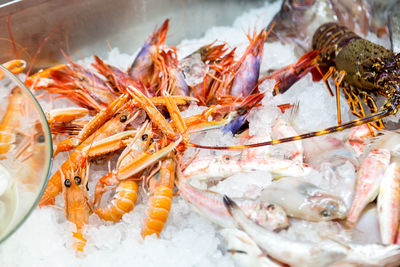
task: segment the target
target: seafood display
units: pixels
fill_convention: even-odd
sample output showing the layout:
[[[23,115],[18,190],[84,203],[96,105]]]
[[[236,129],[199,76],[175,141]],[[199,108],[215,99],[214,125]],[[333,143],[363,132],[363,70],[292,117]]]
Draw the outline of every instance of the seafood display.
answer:
[[[127,64],[117,64],[113,57],[122,56],[114,49],[107,60],[95,55],[80,62],[61,50],[66,62],[32,74],[19,74],[44,107],[53,138],[54,152],[53,171],[39,203],[38,214],[57,215],[56,229],[64,229],[59,246],[74,255],[72,262],[82,264],[105,250],[128,249],[127,242],[136,242],[135,254],[141,247],[166,246],[167,242],[183,243],[183,232],[197,233],[192,240],[212,235],[213,253],[204,249],[201,260],[185,262],[182,266],[210,266],[221,260],[227,266],[324,266],[352,264],[362,266],[395,266],[400,264],[400,192],[399,131],[385,129],[389,119],[394,120],[400,106],[399,73],[400,59],[395,52],[363,37],[368,33],[377,34],[384,30],[368,20],[370,3],[359,1],[360,9],[352,9],[347,1],[283,1],[281,12],[264,14],[272,5],[277,12],[280,3],[269,4],[252,14],[258,20],[246,21],[247,31],[240,27],[241,37],[229,35],[228,40],[214,36],[177,45],[168,44],[169,18],[157,26]],[[0,156],[9,150],[6,138],[18,136],[7,128],[1,128]],[[292,57],[277,67],[279,50],[291,43]],[[359,238],[369,234],[364,230],[367,218],[374,218],[377,237]],[[311,21],[303,21],[303,15],[329,9],[329,16]],[[5,65],[16,73],[22,72],[26,66],[17,61]],[[2,121],[24,115],[16,108],[5,113]],[[35,149],[20,152],[26,161],[41,150],[39,143]],[[301,32],[290,24],[301,21],[308,28]],[[28,185],[34,180],[27,169],[23,174]],[[295,16],[290,21],[284,7],[290,7]],[[193,221],[206,225],[207,230],[197,230]],[[12,101],[19,101],[16,90],[10,97]],[[305,53],[297,58],[299,43]],[[208,263],[203,260],[208,257],[215,258]]]

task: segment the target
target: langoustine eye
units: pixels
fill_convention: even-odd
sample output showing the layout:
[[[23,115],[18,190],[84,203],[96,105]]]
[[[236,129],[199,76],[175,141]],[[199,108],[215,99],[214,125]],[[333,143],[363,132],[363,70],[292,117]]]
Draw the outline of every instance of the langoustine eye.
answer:
[[[68,189],[72,184],[70,180],[69,179],[65,179],[64,184]]]
[[[120,118],[120,122],[123,123],[127,121],[127,116],[126,115],[122,115]]]
[[[81,181],[82,180],[80,176],[75,176],[74,179],[76,185],[80,185]]]

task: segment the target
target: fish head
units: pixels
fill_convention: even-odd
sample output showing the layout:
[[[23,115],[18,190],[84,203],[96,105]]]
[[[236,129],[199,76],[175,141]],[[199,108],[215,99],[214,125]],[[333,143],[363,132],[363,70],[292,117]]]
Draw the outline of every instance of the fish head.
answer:
[[[288,227],[289,227],[289,221],[286,212],[279,206],[275,204],[261,202],[259,206],[258,207],[258,219],[256,220],[255,221],[262,226],[268,229],[273,230],[277,230],[284,229]]]
[[[311,203],[311,207],[315,212],[317,214],[318,220],[327,221],[337,219],[344,219],[347,215],[347,208],[343,200],[336,196],[326,193],[319,193],[308,198]]]

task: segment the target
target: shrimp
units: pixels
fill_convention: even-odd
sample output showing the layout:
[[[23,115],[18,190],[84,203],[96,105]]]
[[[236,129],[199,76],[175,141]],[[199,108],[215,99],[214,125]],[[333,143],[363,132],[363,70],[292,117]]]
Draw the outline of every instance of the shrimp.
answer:
[[[155,72],[154,76],[157,77],[153,82],[153,87],[158,87],[157,92],[163,95],[167,93],[175,95],[189,96],[189,89],[187,84],[182,73],[178,68],[178,63],[177,56],[175,47],[170,49],[158,50],[151,54],[153,59]],[[160,73],[158,75],[155,73]]]
[[[50,74],[54,82],[47,87],[41,89],[45,89],[52,93],[60,94],[68,98],[75,103],[87,109],[99,111],[103,108],[106,107],[119,96],[101,79],[97,75],[74,62],[67,56],[63,53],[70,65],[62,71],[56,70],[51,71]]]
[[[70,170],[75,170],[85,162],[88,158],[88,154],[87,147],[90,147],[93,141],[99,140],[118,132],[122,131],[131,120],[129,119],[134,118],[134,113],[123,107],[121,112],[108,121],[79,145],[75,149],[70,155],[67,160],[63,163],[59,170],[51,177],[49,181],[42,197],[39,203],[39,206],[53,204],[55,199],[54,198],[58,195],[62,188],[60,176],[61,176],[61,171]]]
[[[17,60],[11,60],[7,62],[2,64],[2,66],[9,70],[11,73],[16,74],[20,73],[21,72],[25,69],[26,65],[26,62],[23,60],[15,59]],[[5,77],[3,72],[1,70],[0,72],[0,80],[4,78]]]
[[[74,243],[73,246],[77,252],[83,252],[87,241],[83,234],[83,226],[89,223],[89,216],[92,211],[92,207],[90,205],[89,197],[86,188],[86,186],[88,179],[86,171],[87,170],[86,161],[83,165],[78,168],[76,172],[72,171],[68,171],[65,173],[61,172],[61,183],[64,185],[62,189],[65,202],[65,208],[66,216],[68,220],[76,225],[76,232],[73,232]]]
[[[87,115],[88,114],[88,110],[84,108],[70,107],[72,108],[66,108],[54,109],[48,112],[46,112],[46,117],[49,124],[50,125],[61,122],[63,122],[61,123],[70,122],[83,117]]]
[[[137,199],[139,191],[139,186],[137,181],[131,180],[123,180],[125,181],[120,181],[116,187],[114,196],[110,203],[104,208],[98,208],[94,211],[98,216],[104,220],[109,221],[117,222],[121,220],[123,215],[132,211],[135,206]],[[98,181],[104,184],[111,184],[103,177]]]
[[[10,92],[8,99],[8,103],[6,111],[1,120],[0,125],[0,154],[7,153],[10,149],[12,144],[15,140],[16,129],[20,128],[21,118],[23,118],[25,113],[24,111],[25,103],[25,96],[21,88],[15,86]]]
[[[230,92],[231,95],[236,97],[239,96],[244,97],[248,96],[252,92],[253,92],[257,85],[259,76],[260,68],[263,52],[264,43],[269,33],[263,29],[259,34],[254,34],[252,38],[250,35],[247,36],[250,42],[250,43],[240,61],[240,65],[235,75]]]
[[[159,236],[164,227],[165,223],[166,223],[171,205],[173,194],[173,190],[175,179],[175,172],[176,164],[175,160],[171,157],[167,157],[166,159],[162,160],[160,172],[150,180],[149,185],[150,197],[148,203],[147,217],[144,222],[144,226],[141,232],[142,237],[144,238],[149,235],[155,234]]]
[[[54,66],[38,72],[26,78],[25,82],[24,82],[26,86],[34,90],[44,89],[44,86],[42,86],[38,85],[38,81],[45,79],[48,79],[48,81],[50,81],[49,79],[51,76],[51,72],[54,71],[60,71],[66,68],[68,66],[65,64],[60,64]]]
[[[163,44],[164,44],[168,30],[169,24],[169,19],[166,19],[162,25],[147,39],[136,57],[134,61],[128,70],[128,74],[133,80],[143,82],[146,88],[152,75],[151,70],[152,72],[153,61],[151,57],[152,50],[156,49]]]
[[[44,175],[40,170],[43,165],[43,155],[45,155],[47,151],[47,146],[43,132],[39,132],[33,135],[33,143],[30,136],[26,137],[27,141],[26,143],[28,146],[22,146],[16,150],[24,150],[20,154],[16,151],[15,164],[16,169],[15,176],[16,180],[30,191],[36,191],[41,184],[41,176]],[[23,165],[20,163],[24,161]]]
[[[203,105],[210,104],[216,91],[223,79],[223,76],[230,71],[225,71],[231,66],[234,61],[234,53],[235,49],[232,49],[228,54],[227,51],[226,44],[215,45],[215,41],[213,43],[203,46],[186,57],[179,62],[179,65],[182,70],[186,83],[190,86],[192,90],[191,94],[197,97]]]
[[[128,95],[122,95],[118,98],[106,108],[102,110],[93,118],[84,127],[79,133],[76,137],[70,138],[63,141],[57,144],[57,148],[55,152],[56,156],[58,152],[62,152],[70,150],[78,146],[79,145],[97,130],[106,122],[124,105],[125,105],[128,99]]]
[[[100,58],[95,55],[94,54],[94,58],[95,62],[91,64],[100,74],[104,76],[107,80],[108,85],[115,91],[122,94],[127,93],[125,88],[130,85],[134,86],[136,84],[137,86],[137,83],[130,78],[128,74],[113,66],[107,64],[103,62]]]
[[[128,179],[121,181],[118,179],[117,170],[122,167],[128,165],[138,156],[146,150],[149,146],[152,134],[151,130],[151,126],[149,123],[145,123],[135,136],[135,137],[127,147],[121,154],[118,160],[116,169],[98,180],[100,181],[96,184],[94,204],[99,204],[95,212],[102,219],[115,222],[120,221],[123,215],[129,212],[134,208],[138,195],[138,178],[133,176],[134,174]],[[111,201],[106,208],[100,208],[101,197],[105,190],[105,185],[109,186],[116,185],[115,193]]]

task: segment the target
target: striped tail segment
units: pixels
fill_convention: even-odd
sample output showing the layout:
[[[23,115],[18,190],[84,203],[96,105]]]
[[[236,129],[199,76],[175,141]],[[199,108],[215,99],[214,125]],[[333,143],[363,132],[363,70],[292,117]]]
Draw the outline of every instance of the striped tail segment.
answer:
[[[280,144],[298,140],[305,139],[337,132],[357,126],[368,123],[376,121],[388,116],[394,114],[397,110],[390,105],[387,105],[387,108],[378,112],[372,114],[368,116],[356,119],[348,122],[341,125],[331,127],[321,130],[290,137],[268,141],[259,143],[243,145],[233,146],[209,146],[190,143],[189,142],[188,146],[205,149],[222,150],[241,150],[250,148],[254,148],[264,146]]]
[[[95,212],[98,216],[104,220],[109,221],[117,222],[121,220],[124,214],[128,213],[134,209],[137,200],[138,194],[139,189],[138,184],[136,181],[129,180],[125,180],[120,182],[116,189],[116,192],[110,204],[106,208],[102,209],[98,208]]]
[[[167,186],[162,185],[157,187],[151,197],[149,203],[150,208],[147,212],[147,217],[144,223],[144,227],[142,230],[141,234],[143,238],[149,235],[155,234],[159,236],[168,218],[169,212],[170,211],[173,194],[173,190]]]

